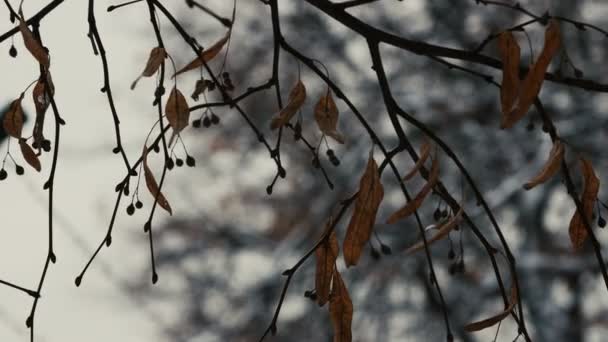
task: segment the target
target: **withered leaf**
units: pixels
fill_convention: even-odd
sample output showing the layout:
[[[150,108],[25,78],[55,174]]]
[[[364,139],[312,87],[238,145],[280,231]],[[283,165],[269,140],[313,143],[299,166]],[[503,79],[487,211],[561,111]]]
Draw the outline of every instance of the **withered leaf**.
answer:
[[[529,190],[535,186],[539,184],[543,183],[550,179],[560,168],[564,155],[565,150],[563,144],[558,140],[556,140],[551,150],[549,157],[541,171],[537,175],[524,185],[524,189]]]
[[[190,113],[187,101],[181,92],[175,87],[174,87],[170,94],[166,104],[165,109],[166,116],[170,126],[173,128],[173,134],[170,140],[169,145],[170,145],[176,135],[180,133],[184,128],[188,126]]]
[[[498,36],[498,45],[501,58],[503,65],[502,72],[502,79],[500,97],[501,95],[501,106],[503,115],[506,115],[511,112],[519,91],[520,82],[519,75],[520,53],[520,48],[513,34],[509,31],[505,31]]]
[[[31,166],[37,171],[40,172],[41,170],[41,164],[39,159],[35,153],[27,143],[24,139],[20,139],[19,142],[21,152],[26,162]]]
[[[300,108],[304,102],[306,98],[306,89],[303,83],[299,80],[290,92],[286,106],[272,119],[270,127],[274,130],[287,124],[293,116]]]
[[[33,100],[36,110],[36,114],[43,113],[46,111],[50,104],[50,97],[46,91],[46,87],[45,83],[48,82],[49,88],[49,93],[53,96],[55,91],[50,72],[46,71],[46,81],[41,78],[37,81],[33,89],[32,94]]]
[[[161,47],[156,47],[151,50],[146,66],[143,71],[132,84],[131,87],[132,91],[136,86],[137,82],[143,77],[150,77],[154,75],[167,56],[166,50]]]
[[[210,61],[221,51],[224,46],[228,41],[230,37],[231,31],[229,30],[225,36],[208,48],[203,50],[198,57],[182,68],[175,73],[172,77],[173,78],[182,73],[198,68],[206,63]]]
[[[46,111],[50,105],[50,97],[53,96],[55,91],[50,72],[47,69],[46,74],[46,80],[40,78],[34,87],[32,93],[33,100],[36,111],[36,117],[33,132],[34,141],[39,145],[44,141],[43,130]],[[48,84],[48,85],[50,95],[46,91],[46,85],[45,80]]]
[[[585,217],[587,222],[592,222],[593,208],[598,194],[600,183],[593,169],[591,162],[584,158],[581,158],[581,170],[584,181],[584,186],[581,201],[583,214],[578,209],[576,211],[571,219],[569,227],[569,233],[573,248],[576,251],[581,249],[588,235],[588,234],[585,224]]]
[[[387,222],[388,224],[392,224],[400,220],[409,216],[415,212],[422,204],[427,195],[428,195],[436,184],[438,180],[439,176],[439,159],[437,153],[433,159],[431,167],[430,173],[427,181],[421,190],[417,193],[415,197],[404,206],[388,217]]]
[[[148,154],[148,150],[145,145],[142,154],[144,172],[146,184],[149,191],[154,198],[156,198],[157,203],[171,215],[172,215],[172,209],[169,203],[163,193],[159,191],[159,187],[151,170],[148,165],[147,158]]]
[[[352,333],[351,329],[353,313],[353,305],[347,289],[339,272],[335,269],[333,279],[332,293],[330,297],[329,309],[334,335],[333,342],[352,342]]]
[[[315,251],[316,261],[315,282],[315,286],[317,298],[317,302],[321,307],[329,300],[331,280],[332,280],[335,264],[339,251],[339,246],[335,231],[332,231],[330,235],[325,240]],[[324,235],[327,233],[327,229],[329,229],[331,224],[331,219],[327,225]]]
[[[33,34],[28,27],[25,21],[20,17],[19,29],[22,35],[24,42],[24,44],[27,49],[38,62],[38,63],[42,65],[48,69],[50,65],[50,60],[47,52],[42,46],[36,39]]]
[[[21,103],[23,96],[13,101],[9,107],[8,111],[4,114],[3,123],[3,127],[6,133],[10,136],[17,138],[21,138],[24,118]]]
[[[419,155],[419,159],[416,162],[413,168],[402,179],[403,181],[407,181],[414,177],[416,174],[424,164],[425,162],[428,158],[430,154],[431,148],[431,144],[427,141],[425,141],[421,147]]]
[[[369,239],[373,230],[378,209],[384,195],[384,190],[380,178],[377,165],[371,152],[370,153],[366,168],[360,180],[359,187],[359,191],[354,206],[353,214],[349,223],[343,245],[343,249],[344,259],[347,267],[356,265],[361,255],[362,251]]]
[[[546,71],[553,57],[557,52],[560,46],[561,42],[559,27],[558,23],[551,19],[545,32],[545,41],[543,49],[537,60],[530,68],[520,87],[518,97],[511,111],[505,114],[502,119],[501,128],[510,128],[526,114],[529,108],[533,103],[540,91],[543,83]]]
[[[332,95],[331,91],[328,89],[325,95],[321,96],[314,109],[314,116],[317,124],[322,133],[331,137],[341,144],[344,144],[344,136],[336,130],[339,116],[339,112]]]
[[[479,331],[485,329],[494,325],[498,323],[507,317],[515,307],[518,301],[518,295],[515,286],[512,286],[511,291],[510,302],[506,308],[501,312],[493,316],[486,319],[475,322],[465,325],[464,330],[470,332]]]

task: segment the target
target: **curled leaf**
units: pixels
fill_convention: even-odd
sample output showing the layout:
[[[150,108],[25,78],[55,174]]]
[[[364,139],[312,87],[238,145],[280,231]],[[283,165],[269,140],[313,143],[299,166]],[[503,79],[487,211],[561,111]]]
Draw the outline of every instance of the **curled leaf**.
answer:
[[[414,198],[410,200],[407,204],[388,217],[387,222],[388,224],[392,224],[400,220],[409,216],[415,212],[422,204],[424,200],[436,184],[438,180],[439,176],[439,163],[437,155],[436,155],[432,163],[430,172],[429,177],[422,189],[418,192]]]
[[[564,146],[558,139],[553,145],[549,157],[541,171],[537,175],[524,185],[524,189],[529,190],[537,185],[545,182],[553,176],[559,169],[564,156]]]
[[[370,151],[370,154],[365,171],[360,180],[359,187],[359,191],[354,206],[353,214],[349,223],[343,245],[343,249],[344,259],[347,266],[356,265],[364,248],[370,237],[373,230],[378,209],[384,195],[384,191],[378,171],[378,167]]]
[[[585,221],[588,223],[592,221],[593,207],[598,194],[600,183],[593,169],[591,162],[584,158],[581,158],[581,170],[584,181],[584,186],[581,200],[582,208],[582,212],[576,209],[576,211],[571,219],[569,227],[569,233],[573,248],[576,251],[581,249],[588,235],[587,229]]]
[[[470,332],[479,331],[485,329],[494,325],[498,323],[507,317],[515,307],[518,301],[518,293],[514,285],[511,289],[510,303],[508,305],[503,311],[493,316],[486,319],[475,322],[465,325],[464,330]]]
[[[518,97],[509,113],[503,113],[501,128],[510,128],[525,115],[532,104],[540,92],[544,79],[546,71],[553,57],[557,52],[560,46],[561,41],[559,27],[558,23],[552,19],[549,23],[545,32],[545,41],[543,49],[537,60],[530,68],[520,87]]]
[[[228,41],[230,37],[231,31],[229,30],[225,36],[208,48],[203,50],[198,57],[182,68],[175,73],[172,77],[173,78],[182,73],[198,68],[206,63],[210,61],[221,51],[224,46]]]
[[[154,75],[167,56],[166,50],[161,47],[156,47],[151,50],[146,66],[143,71],[139,77],[132,83],[131,87],[132,91],[136,86],[137,82],[143,77],[150,77]]]
[[[172,209],[169,203],[166,198],[160,190],[152,172],[148,165],[147,158],[148,154],[148,150],[146,146],[144,146],[142,157],[143,161],[143,166],[145,179],[147,187],[152,196],[156,199],[157,203],[171,215],[172,215]]]
[[[439,226],[437,233],[427,240],[427,246],[429,246],[433,243],[442,239],[448,235],[462,220],[463,214],[463,206],[461,205],[457,213],[449,219]],[[415,244],[406,250],[406,254],[411,254],[418,251],[423,250],[425,246],[424,241],[420,241]]]
[[[187,101],[181,92],[175,87],[174,87],[170,94],[165,107],[165,113],[170,126],[173,128],[173,134],[169,142],[169,146],[176,135],[180,133],[184,128],[188,126],[190,113]]]
[[[328,89],[325,95],[321,96],[314,109],[314,116],[317,124],[322,133],[331,137],[341,144],[344,144],[344,138],[342,134],[337,131],[337,127],[339,112],[337,107],[333,99],[331,91]]]
[[[46,71],[46,80],[41,78],[37,82],[32,91],[32,96],[36,111],[36,117],[33,132],[34,141],[40,146],[44,140],[43,131],[45,116],[46,111],[50,104],[51,96],[53,96],[55,91],[50,72]],[[46,91],[48,81],[49,92]]]
[[[430,155],[431,145],[428,141],[425,141],[421,147],[419,155],[419,159],[416,162],[414,166],[402,179],[404,181],[411,180],[409,179],[413,178],[423,165]]]
[[[25,161],[37,171],[40,172],[41,170],[41,165],[40,161],[38,157],[25,140],[26,139],[20,139],[19,142],[20,149]]]
[[[503,66],[502,71],[502,79],[500,97],[501,95],[501,106],[503,115],[506,115],[511,112],[519,91],[520,82],[519,75],[520,53],[520,48],[516,40],[511,31],[505,31],[498,36],[498,46]]]
[[[21,103],[23,96],[13,101],[9,107],[8,111],[3,115],[3,127],[5,132],[10,136],[17,138],[21,138],[24,119]]]
[[[48,69],[50,65],[50,60],[47,52],[38,41],[28,27],[25,21],[21,18],[19,18],[19,29],[21,33],[23,38],[24,44],[27,49],[38,62],[38,63],[42,65]]]
[[[293,116],[300,108],[304,102],[306,98],[306,89],[303,83],[299,80],[290,92],[286,106],[272,119],[270,127],[274,130],[287,124]]]
[[[329,309],[331,321],[334,333],[334,337],[333,342],[352,342],[352,329],[351,329],[353,313],[353,305],[347,289],[339,272],[335,270],[333,277],[332,293],[330,298]]]
[[[339,248],[338,241],[334,230],[330,234],[325,240],[315,251],[316,261],[315,282],[315,286],[317,298],[317,302],[321,307],[329,300],[331,280],[332,279],[336,260],[338,256]],[[325,235],[331,224],[331,219],[327,225]]]

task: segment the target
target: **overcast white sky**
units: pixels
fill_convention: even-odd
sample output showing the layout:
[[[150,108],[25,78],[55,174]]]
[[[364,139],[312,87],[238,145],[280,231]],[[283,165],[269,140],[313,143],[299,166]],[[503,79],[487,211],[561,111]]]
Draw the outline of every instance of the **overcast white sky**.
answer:
[[[159,333],[161,327],[151,314],[161,311],[148,309],[145,305],[137,304],[120,289],[125,279],[130,279],[149,267],[148,252],[132,231],[141,225],[145,218],[128,218],[122,207],[111,248],[104,249],[86,276],[80,289],[75,287],[73,280],[105,233],[115,198],[113,187],[125,173],[121,159],[110,152],[114,142],[113,125],[105,97],[100,91],[102,77],[99,59],[93,55],[87,35],[87,0],[65,2],[42,22],[42,32],[45,45],[51,50],[53,75],[58,106],[67,124],[62,130],[59,167],[56,175],[55,239],[56,265],[51,265],[36,315],[36,334],[40,341],[151,341],[164,340]],[[41,189],[48,174],[51,160],[45,156],[41,175],[27,166],[25,176],[17,178],[11,163],[7,161],[8,179],[0,184],[0,210],[2,214],[0,233],[0,278],[35,290],[45,260],[47,247],[47,192]],[[142,68],[135,60],[145,59],[149,48],[154,46],[146,13],[138,5],[108,14],[105,10],[111,1],[97,1],[98,25],[109,55],[117,104],[123,123],[124,138],[130,151],[142,141],[149,122],[142,119],[152,108],[141,104],[147,104],[151,88],[140,82],[140,90],[134,94],[128,93],[129,84]],[[10,40],[0,45],[0,107],[14,99],[38,75],[37,66],[25,49],[20,36],[15,36],[15,45],[20,53],[17,59],[9,58]],[[0,341],[27,341],[29,332],[24,323],[33,300],[26,295],[0,285]],[[26,16],[32,15],[48,1],[25,1],[24,10]],[[0,33],[11,28],[6,7],[0,5]],[[53,129],[53,122],[49,116],[46,128]],[[33,122],[31,117],[24,131],[29,131]],[[161,276],[159,285],[169,281]],[[142,241],[148,238],[139,229]],[[0,148],[2,156],[6,148],[4,143]],[[170,311],[163,310],[160,314],[171,315]],[[30,114],[33,107],[25,107]],[[165,213],[161,211],[157,217],[161,218]],[[14,7],[19,2],[11,0]],[[29,92],[24,102],[29,102]],[[14,143],[11,150],[17,152]]]

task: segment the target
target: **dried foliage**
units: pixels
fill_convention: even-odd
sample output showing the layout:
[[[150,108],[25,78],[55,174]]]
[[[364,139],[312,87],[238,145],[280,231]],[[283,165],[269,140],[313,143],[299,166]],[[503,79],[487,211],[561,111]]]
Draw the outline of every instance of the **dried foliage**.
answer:
[[[373,231],[377,212],[384,195],[384,190],[380,178],[377,165],[370,151],[370,154],[365,171],[360,180],[358,193],[351,219],[346,231],[346,234],[343,245],[344,253],[344,259],[347,266],[352,266],[356,265],[361,255],[363,249],[369,240]]]
[[[588,224],[592,221],[593,209],[599,191],[600,183],[593,169],[591,162],[585,158],[581,158],[580,161],[581,172],[584,180],[584,188],[581,197],[581,208],[577,208],[570,222],[569,228],[570,240],[575,251],[580,250],[587,238],[589,229]]]

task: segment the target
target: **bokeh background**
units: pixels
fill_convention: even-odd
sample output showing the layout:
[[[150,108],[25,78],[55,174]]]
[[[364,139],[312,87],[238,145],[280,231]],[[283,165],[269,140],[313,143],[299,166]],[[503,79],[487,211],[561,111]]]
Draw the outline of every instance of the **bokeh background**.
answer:
[[[348,137],[345,146],[331,145],[342,163],[334,168],[321,150],[321,159],[336,187],[331,192],[319,171],[312,168],[310,152],[286,133],[282,151],[288,177],[278,182],[271,197],[265,192],[275,173],[274,163],[236,112],[217,108],[222,124],[208,128],[189,128],[182,134],[188,150],[197,159],[197,168],[176,168],[169,172],[163,189],[174,210],[174,217],[160,211],[155,215],[155,244],[160,281],[152,287],[148,243],[142,228],[149,212],[142,210],[129,217],[122,202],[111,248],[104,248],[78,289],[73,281],[105,234],[115,200],[114,185],[125,176],[121,158],[113,153],[114,127],[105,95],[100,92],[102,77],[100,60],[92,53],[88,32],[86,1],[67,1],[42,21],[41,31],[51,52],[57,103],[65,119],[56,182],[56,264],[51,266],[36,316],[37,341],[256,341],[271,319],[283,282],[281,272],[292,265],[315,241],[337,202],[355,191],[371,144],[349,111],[340,103],[340,129]],[[500,131],[498,89],[467,74],[446,68],[424,57],[383,46],[382,51],[392,88],[402,106],[431,127],[455,150],[477,182],[497,216],[516,257],[530,332],[536,341],[603,341],[608,321],[608,298],[591,251],[571,253],[567,230],[574,207],[558,179],[525,193],[520,186],[540,168],[552,146],[534,110],[512,130]],[[355,307],[353,327],[354,341],[443,341],[445,330],[423,256],[406,256],[399,252],[416,240],[417,230],[413,220],[386,226],[379,218],[376,232],[394,254],[375,260],[368,252],[357,267],[343,273]],[[331,77],[355,103],[388,145],[397,140],[386,117],[365,41],[304,2],[280,2],[282,30],[290,44],[327,65]],[[125,147],[131,160],[135,160],[157,113],[152,106],[154,79],[143,79],[134,92],[128,87],[142,70],[150,49],[156,45],[145,4],[140,3],[108,13],[104,9],[114,2],[97,0],[97,24],[106,47]],[[471,50],[488,35],[529,19],[520,13],[499,7],[476,5],[475,1],[399,1],[384,0],[350,11],[372,25],[410,38]],[[0,183],[0,278],[35,289],[47,251],[47,193],[41,189],[52,161],[46,156],[41,175],[29,168],[19,178],[7,161],[8,179]],[[458,341],[486,341],[494,338],[494,328],[479,334],[462,334],[461,325],[502,310],[502,304],[488,259],[466,227],[434,247],[435,263]],[[541,97],[569,147],[591,159],[601,181],[605,181],[608,96],[546,82]],[[237,93],[266,81],[272,73],[272,33],[268,7],[259,1],[238,1],[237,17],[227,64]],[[314,287],[314,262],[309,261],[293,280],[279,320],[277,341],[331,341],[328,312],[302,295]],[[550,69],[571,76],[575,70],[558,62],[567,58],[590,79],[607,84],[607,40],[603,34],[562,24],[566,53],[556,58]],[[35,64],[16,35],[17,59],[9,57],[10,40],[0,44],[0,108],[9,103],[39,74]],[[519,1],[527,9],[539,15],[547,11],[608,29],[608,4],[604,1],[546,1]],[[0,340],[26,342],[29,333],[24,324],[32,299],[7,287],[0,287]],[[223,37],[226,28],[181,0],[165,4],[203,46]],[[320,137],[312,118],[313,103],[326,87],[303,66],[301,75],[310,96],[302,112],[303,134],[314,142]],[[266,91],[243,103],[251,118],[271,137],[267,123],[277,108],[273,91]],[[169,51],[179,66],[189,62],[191,51],[161,15],[161,26]],[[533,24],[526,35],[517,33],[525,63],[542,48],[543,27]],[[386,194],[378,216],[383,219],[404,201],[393,180],[384,176]],[[284,52],[280,72],[285,97],[298,74],[298,64]],[[447,162],[441,178],[455,194],[460,194],[462,179]],[[497,242],[484,215],[469,203],[472,216],[492,242]],[[432,212],[445,206],[432,196],[422,211],[424,224],[433,224]],[[512,321],[504,320],[498,341],[511,341],[518,335]],[[229,18],[232,2],[214,0],[203,3]],[[11,29],[7,7],[0,5],[0,33]],[[178,84],[189,95],[197,75],[185,75]],[[31,0],[24,3],[25,15],[33,14],[46,3]],[[406,134],[418,144],[423,140],[418,131],[406,125]],[[464,64],[499,79],[500,71]],[[482,53],[497,56],[497,47],[491,42]],[[396,161],[404,171],[412,165],[404,156]],[[152,199],[143,188],[144,208],[149,209]],[[606,245],[606,234],[598,228],[597,237]],[[422,184],[419,179],[411,185],[412,192]],[[457,259],[447,258],[452,245]],[[339,225],[338,236],[343,238],[344,224]],[[573,153],[567,159],[576,167]],[[464,267],[454,268],[464,258]],[[600,199],[608,199],[602,188]]]

